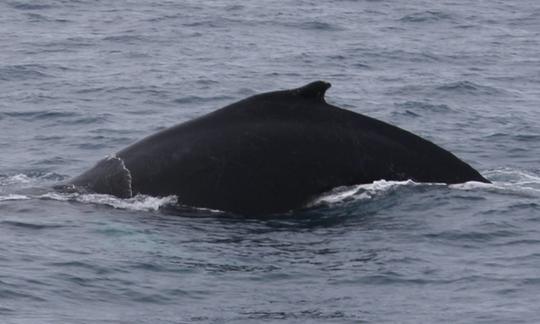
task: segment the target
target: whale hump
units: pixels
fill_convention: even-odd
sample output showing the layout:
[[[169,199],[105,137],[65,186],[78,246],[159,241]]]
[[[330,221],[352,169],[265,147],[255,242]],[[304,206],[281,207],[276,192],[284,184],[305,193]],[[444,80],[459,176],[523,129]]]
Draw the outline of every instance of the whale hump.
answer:
[[[308,84],[302,87],[296,89],[296,92],[301,96],[308,99],[314,99],[320,101],[325,102],[325,93],[331,86],[330,82],[320,81],[316,81]]]
[[[74,188],[127,198],[140,194],[162,197],[176,195],[180,204],[248,215],[280,213],[305,207],[322,194],[337,187],[371,183],[378,180],[401,181],[409,179],[418,182],[455,184],[470,181],[489,182],[480,173],[448,151],[427,140],[405,130],[376,119],[328,104],[323,97],[331,84],[323,81],[316,81],[301,87],[258,94],[151,135],[119,151],[116,155],[100,161],[94,167],[67,183]]]

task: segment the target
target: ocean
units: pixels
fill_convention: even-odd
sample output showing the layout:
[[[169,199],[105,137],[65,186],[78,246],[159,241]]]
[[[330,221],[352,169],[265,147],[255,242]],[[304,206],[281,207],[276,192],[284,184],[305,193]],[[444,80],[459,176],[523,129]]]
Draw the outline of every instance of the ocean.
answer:
[[[287,0],[283,1],[103,0],[7,0],[0,3],[0,323],[540,323],[540,49],[540,1],[497,1]],[[58,193],[49,188],[85,171],[98,160],[154,132],[191,119],[256,93],[298,87],[317,79],[333,83],[326,96],[329,103],[391,123],[437,143],[479,170],[492,184],[469,183],[454,185],[383,181],[343,188],[326,193],[305,210],[264,217],[242,217],[222,212],[175,207],[178,197],[138,196],[127,200],[99,194]]]

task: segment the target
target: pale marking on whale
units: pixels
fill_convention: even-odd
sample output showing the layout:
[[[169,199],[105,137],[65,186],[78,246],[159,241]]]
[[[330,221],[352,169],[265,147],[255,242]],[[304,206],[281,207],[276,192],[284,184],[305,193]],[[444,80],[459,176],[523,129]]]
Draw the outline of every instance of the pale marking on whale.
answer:
[[[115,154],[111,154],[106,156],[107,161],[114,160],[116,160],[120,162],[120,165],[125,172],[126,170],[127,175],[128,187],[129,196],[132,197],[133,197],[132,185],[132,176],[130,171],[126,166],[123,160]]]

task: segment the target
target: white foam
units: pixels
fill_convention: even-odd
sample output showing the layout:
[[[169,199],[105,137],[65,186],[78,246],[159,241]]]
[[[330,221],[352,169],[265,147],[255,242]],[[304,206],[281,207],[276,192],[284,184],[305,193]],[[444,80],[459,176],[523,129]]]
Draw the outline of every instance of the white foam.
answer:
[[[177,200],[175,196],[159,197],[155,197],[143,195],[136,195],[135,197],[127,199],[121,199],[113,196],[100,194],[83,194],[78,197],[77,201],[85,203],[94,203],[108,205],[115,208],[135,210],[158,210],[162,206],[171,204],[175,204]]]
[[[332,190],[322,195],[313,201],[310,205],[327,204],[332,204],[347,200],[354,199],[355,195],[357,195],[360,185],[345,187],[339,187]],[[363,193],[356,199],[361,199],[363,198],[367,199],[371,198]]]
[[[536,183],[540,184],[540,176],[531,174],[527,172],[521,170],[517,170],[508,168],[499,168],[501,169],[496,169],[485,172],[486,176],[490,178],[499,179],[509,179],[514,180],[519,183],[527,182],[528,183]]]
[[[63,178],[61,175],[51,172],[39,175],[28,175],[21,173],[13,175],[0,175],[0,187],[24,187],[33,186],[39,183],[45,182],[56,181]]]
[[[470,190],[492,188],[496,186],[492,183],[488,183],[473,181],[469,181],[471,182],[467,182],[458,184],[453,184],[449,185],[449,188],[453,189],[466,190]]]
[[[75,196],[80,195],[76,193],[72,194],[68,194],[52,192],[50,192],[45,194],[44,194],[37,197],[37,198],[44,199],[48,199],[62,201],[66,201],[73,200]]]
[[[1,196],[0,197],[0,201],[4,201],[19,200],[25,200],[32,199],[29,197],[24,195],[14,194],[7,194],[9,195]]]
[[[371,199],[375,197],[397,189],[401,187],[409,186],[444,185],[437,183],[417,183],[411,180],[401,181],[395,181],[380,180],[367,184],[363,184],[344,187],[337,187],[328,192],[323,194],[307,205],[310,206],[315,206],[323,204],[335,204],[348,201],[367,200]]]
[[[0,186],[14,185],[17,184],[26,184],[31,183],[33,179],[24,174],[17,174],[15,175],[9,176],[2,179],[0,179]]]
[[[450,189],[465,190],[485,190],[498,193],[507,194],[515,194],[536,197],[540,196],[540,177],[521,170],[517,170],[505,168],[485,172],[486,175],[493,183],[470,182],[459,184],[450,185]]]
[[[37,197],[44,199],[50,199],[62,201],[74,201],[84,203],[89,203],[110,206],[114,208],[123,209],[142,211],[158,210],[160,207],[168,205],[176,204],[177,200],[176,196],[159,197],[155,197],[144,195],[137,195],[134,197],[127,199],[118,198],[114,196],[103,194],[87,194],[71,193],[67,194],[61,193],[47,193]]]

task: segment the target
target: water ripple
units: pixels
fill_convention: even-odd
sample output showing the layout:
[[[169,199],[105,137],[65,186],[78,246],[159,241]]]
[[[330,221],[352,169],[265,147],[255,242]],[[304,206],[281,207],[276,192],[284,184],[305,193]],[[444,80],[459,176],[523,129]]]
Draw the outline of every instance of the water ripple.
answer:
[[[44,10],[53,8],[53,6],[48,4],[44,4],[28,3],[17,1],[19,2],[9,2],[9,4],[12,8],[20,10],[36,10],[36,11],[40,10]]]
[[[0,81],[16,81],[31,80],[47,78],[53,77],[43,71],[47,68],[41,65],[31,64],[25,64],[23,65],[0,66]]]
[[[503,90],[488,86],[477,84],[473,82],[467,81],[458,81],[444,84],[437,87],[436,86],[436,90],[461,94],[490,95],[495,95],[500,94],[504,92]]]
[[[64,227],[64,225],[56,224],[30,223],[18,221],[2,220],[4,221],[0,221],[0,225],[4,225],[25,229],[36,230],[51,229],[60,228]]]
[[[428,10],[428,11],[417,12],[406,15],[401,18],[400,21],[410,23],[434,22],[438,22],[442,20],[447,20],[451,19],[451,15],[444,12],[436,11],[432,11]]]

